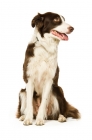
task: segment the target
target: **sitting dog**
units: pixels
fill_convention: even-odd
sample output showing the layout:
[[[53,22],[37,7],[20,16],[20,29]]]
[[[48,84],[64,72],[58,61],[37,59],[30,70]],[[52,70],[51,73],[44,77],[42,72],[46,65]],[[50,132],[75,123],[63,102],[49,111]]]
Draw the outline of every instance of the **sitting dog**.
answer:
[[[21,121],[24,121],[23,125],[31,125],[32,123],[33,118],[36,118],[36,125],[43,125],[45,119],[54,119],[59,121],[62,122],[66,121],[67,116],[68,117],[79,118],[80,116],[79,111],[68,103],[65,98],[64,95],[62,88],[58,85],[59,69],[57,61],[58,46],[61,39],[67,41],[68,39],[67,33],[68,34],[70,34],[74,29],[74,28],[65,22],[65,18],[62,16],[55,13],[50,12],[46,12],[48,13],[42,14],[38,13],[33,19],[31,23],[32,27],[35,27],[34,33],[30,43],[28,44],[27,49],[25,54],[25,58],[23,66],[23,78],[26,84],[26,88],[21,90],[19,94],[19,102],[17,114],[17,118],[21,117],[20,118]]]

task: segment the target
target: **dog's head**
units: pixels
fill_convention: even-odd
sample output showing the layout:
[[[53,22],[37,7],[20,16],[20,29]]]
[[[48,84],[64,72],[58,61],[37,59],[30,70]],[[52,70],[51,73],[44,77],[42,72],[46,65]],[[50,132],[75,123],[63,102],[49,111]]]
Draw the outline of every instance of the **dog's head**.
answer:
[[[32,27],[35,27],[36,26],[38,30],[42,37],[44,37],[45,32],[46,33],[50,33],[51,36],[58,39],[59,40],[68,40],[68,36],[65,34],[70,34],[74,29],[74,28],[65,22],[65,18],[64,17],[59,15],[55,13],[50,12],[46,12],[48,13],[42,14],[38,13],[38,15],[36,15],[33,19],[31,23]]]

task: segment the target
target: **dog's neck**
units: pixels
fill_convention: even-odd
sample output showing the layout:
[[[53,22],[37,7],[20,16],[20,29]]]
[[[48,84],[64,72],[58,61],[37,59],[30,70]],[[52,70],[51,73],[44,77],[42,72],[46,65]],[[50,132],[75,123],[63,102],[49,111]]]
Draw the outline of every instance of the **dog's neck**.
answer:
[[[59,43],[59,40],[56,39],[52,37],[50,33],[45,33],[43,38],[42,36],[41,38],[41,36],[38,30],[36,29],[38,28],[35,28],[33,37],[31,42],[34,43],[36,43],[37,46],[40,45],[49,53],[54,54],[52,53],[57,53],[57,47]]]

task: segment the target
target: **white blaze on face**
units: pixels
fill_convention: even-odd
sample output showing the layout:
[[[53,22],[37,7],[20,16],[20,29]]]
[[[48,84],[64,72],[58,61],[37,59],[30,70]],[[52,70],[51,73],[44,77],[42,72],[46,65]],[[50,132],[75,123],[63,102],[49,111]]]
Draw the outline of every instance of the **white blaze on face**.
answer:
[[[66,23],[64,17],[63,16],[59,16],[61,17],[61,22],[62,20],[61,24],[51,30],[51,36],[59,40],[66,40],[67,42],[68,38],[67,34],[71,33],[74,29],[73,27]]]
[[[54,30],[58,31],[58,32],[67,34],[69,31],[69,29],[67,29],[71,26],[65,22],[63,17],[61,16],[60,16],[62,21],[61,25],[58,26],[53,29]]]

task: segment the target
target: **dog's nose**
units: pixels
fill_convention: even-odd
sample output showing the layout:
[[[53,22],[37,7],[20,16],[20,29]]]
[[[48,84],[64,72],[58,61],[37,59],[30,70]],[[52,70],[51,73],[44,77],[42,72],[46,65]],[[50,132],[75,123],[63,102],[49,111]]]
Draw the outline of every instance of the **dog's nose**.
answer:
[[[74,29],[71,25],[69,28],[68,26],[68,29],[71,33]]]

